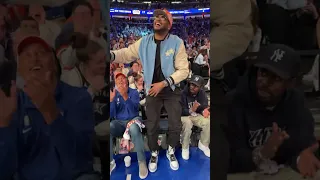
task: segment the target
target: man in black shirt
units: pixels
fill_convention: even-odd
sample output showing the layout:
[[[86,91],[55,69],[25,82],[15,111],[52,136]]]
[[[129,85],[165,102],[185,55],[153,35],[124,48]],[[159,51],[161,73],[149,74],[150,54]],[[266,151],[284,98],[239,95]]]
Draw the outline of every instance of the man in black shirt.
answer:
[[[154,29],[154,33],[143,37],[129,47],[118,50],[111,53],[111,61],[113,58],[115,63],[129,63],[137,59],[141,60],[143,68],[146,94],[146,114],[148,119],[146,123],[149,147],[152,155],[149,164],[149,168],[150,172],[155,172],[157,169],[159,146],[157,142],[161,108],[164,106],[168,114],[168,136],[167,143],[169,146],[167,152],[167,157],[170,163],[171,169],[178,170],[179,164],[174,154],[176,145],[179,145],[182,126],[181,119],[181,114],[182,108],[180,103],[181,95],[181,91],[179,86],[180,82],[186,79],[189,73],[187,56],[183,40],[176,36],[168,33],[172,26],[173,20],[172,16],[169,11],[160,9],[154,11],[155,19],[153,25]]]
[[[284,45],[271,44],[260,51],[256,65],[251,67],[247,73],[240,82],[232,99],[231,110],[228,123],[230,130],[229,138],[230,146],[230,154],[231,158],[229,172],[242,172],[261,171],[265,174],[273,174],[278,172],[278,165],[286,164],[303,175],[313,177],[320,167],[320,163],[313,153],[319,148],[314,135],[314,119],[309,110],[304,105],[304,95],[296,89],[292,88],[295,80],[299,73],[300,55],[292,49]],[[277,175],[271,178],[280,179]]]

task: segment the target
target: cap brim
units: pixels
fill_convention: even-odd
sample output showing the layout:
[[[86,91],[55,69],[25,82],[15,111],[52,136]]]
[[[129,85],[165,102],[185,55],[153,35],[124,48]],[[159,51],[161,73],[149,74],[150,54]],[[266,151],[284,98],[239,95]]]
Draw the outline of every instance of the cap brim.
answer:
[[[116,79],[120,76],[124,76],[126,78],[128,77],[124,74],[119,72],[119,73],[116,74],[115,79]]]
[[[190,81],[190,84],[193,84],[199,87],[201,87],[200,83],[198,82]]]
[[[290,77],[289,73],[284,72],[281,70],[269,64],[265,63],[258,63],[254,65],[257,67],[262,68],[263,68],[275,74],[284,79],[289,79]]]
[[[35,36],[29,36],[25,38],[18,44],[17,49],[18,55],[20,55],[24,48],[25,48],[29,45],[34,44],[39,44],[43,46],[46,50],[50,50],[52,49],[46,41],[39,37]]]
[[[156,9],[153,13],[153,15],[154,17],[159,15],[163,15],[167,17],[167,16],[166,12],[160,9]]]

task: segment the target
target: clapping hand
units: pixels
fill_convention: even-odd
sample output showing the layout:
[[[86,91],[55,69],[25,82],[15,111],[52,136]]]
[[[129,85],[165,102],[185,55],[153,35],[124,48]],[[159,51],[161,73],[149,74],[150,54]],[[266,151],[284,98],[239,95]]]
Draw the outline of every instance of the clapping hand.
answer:
[[[271,135],[266,142],[261,150],[261,153],[264,158],[269,159],[273,158],[278,150],[278,149],[282,144],[285,140],[289,138],[289,136],[286,131],[280,131],[279,127],[278,127],[277,123],[274,122],[273,125],[273,130]]]
[[[12,81],[10,91],[10,95],[11,96],[7,97],[4,92],[0,89],[0,128],[9,126],[10,123],[12,118],[12,114],[16,111],[17,106],[17,102],[16,85],[14,81]]]
[[[302,176],[306,177],[310,177],[313,178],[316,174],[317,170],[319,170],[320,168],[320,163],[316,156],[314,154],[318,149],[319,148],[319,144],[317,142],[310,147],[306,149],[301,152],[297,163],[297,167]]]
[[[196,111],[200,105],[200,102],[199,104],[196,100],[193,104],[192,109],[191,107],[192,112],[196,112]]]
[[[211,115],[210,114],[209,108],[205,108],[207,109],[204,109],[203,113],[203,117],[206,118],[207,118]]]

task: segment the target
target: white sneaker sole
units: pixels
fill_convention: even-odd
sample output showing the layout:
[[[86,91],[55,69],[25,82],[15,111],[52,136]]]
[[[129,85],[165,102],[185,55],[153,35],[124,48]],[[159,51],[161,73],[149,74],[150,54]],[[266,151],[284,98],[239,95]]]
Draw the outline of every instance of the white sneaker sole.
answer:
[[[152,173],[156,172],[157,170],[157,165],[155,169],[151,169],[149,165],[148,167],[149,171]]]
[[[206,156],[210,158],[210,153],[209,156],[207,156],[202,148],[198,145],[198,147],[204,154]]]
[[[189,156],[187,157],[182,156],[183,159],[185,160],[189,160],[190,157]]]
[[[175,171],[179,169],[179,163],[177,167],[174,167],[171,165],[169,157],[167,156],[168,161],[169,159],[170,168]]]
[[[188,160],[190,159],[188,158],[182,157],[183,159],[187,161]]]
[[[145,179],[148,175],[148,170],[147,173],[145,176],[141,176],[139,172],[139,175],[140,179]]]

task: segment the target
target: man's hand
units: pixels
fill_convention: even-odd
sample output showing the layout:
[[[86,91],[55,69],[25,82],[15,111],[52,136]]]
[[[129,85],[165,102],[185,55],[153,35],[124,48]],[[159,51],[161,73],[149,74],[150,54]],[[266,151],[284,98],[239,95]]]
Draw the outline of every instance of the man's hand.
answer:
[[[0,89],[0,128],[9,126],[12,118],[12,114],[16,111],[17,106],[17,102],[16,85],[14,81],[12,81],[10,91],[10,95],[8,98],[3,91],[3,90]]]
[[[278,127],[277,123],[274,122],[273,125],[273,131],[271,135],[266,142],[261,150],[261,153],[264,158],[269,159],[273,158],[278,150],[278,149],[282,144],[284,141],[285,140],[289,138],[289,135],[285,132],[287,131],[280,131],[279,127]]]
[[[208,108],[206,108],[205,110],[204,108],[203,114],[202,114],[204,118],[208,118],[210,116],[210,112]]]
[[[197,101],[195,101],[192,108],[190,109],[194,112],[196,112],[196,111],[200,105]]]
[[[319,146],[319,145],[317,142],[310,147],[306,149],[301,152],[297,163],[297,167],[302,176],[306,177],[310,177],[313,178],[316,174],[317,170],[319,170],[320,168],[320,164],[319,160],[315,157],[314,152],[318,150]]]
[[[159,82],[157,83],[151,84],[151,88],[148,93],[150,95],[148,96],[152,96],[156,97],[165,86],[165,83],[163,82]]]
[[[24,91],[30,98],[32,102],[36,107],[42,114],[44,117],[47,124],[51,124],[57,117],[59,113],[59,111],[56,105],[56,103],[54,95],[55,89],[55,85],[53,80],[53,76],[54,76],[52,72],[44,72],[42,73],[40,72],[36,74],[32,74],[26,81],[25,88],[24,86]],[[38,77],[43,77],[44,75],[45,79],[41,79]]]
[[[110,89],[110,101],[111,103],[114,99],[116,94],[116,90],[114,88],[113,91]]]
[[[307,4],[303,9],[303,11],[311,13],[315,19],[317,19],[319,15],[317,9],[313,3],[311,2]]]

